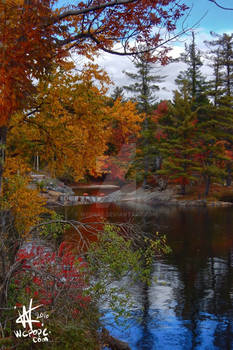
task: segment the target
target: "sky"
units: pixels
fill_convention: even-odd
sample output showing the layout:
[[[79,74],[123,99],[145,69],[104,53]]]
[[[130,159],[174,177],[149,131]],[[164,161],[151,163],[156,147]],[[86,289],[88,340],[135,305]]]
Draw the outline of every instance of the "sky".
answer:
[[[229,11],[221,9],[208,0],[184,0],[182,1],[190,7],[190,11],[185,17],[185,27],[192,27],[196,34],[196,39],[197,45],[201,50],[205,50],[204,40],[211,40],[210,31],[213,31],[220,34],[233,32],[233,11]],[[102,53],[95,61],[101,68],[105,69],[116,86],[122,86],[130,84],[129,78],[122,72],[125,71],[134,72],[135,69],[131,59],[127,57],[115,56],[110,54]],[[172,98],[173,92],[176,88],[174,81],[180,71],[186,68],[185,64],[180,62],[178,63],[172,63],[164,67],[156,65],[155,68],[155,74],[166,76],[164,82],[160,84],[160,90],[158,93],[158,98],[159,100]],[[184,44],[189,42],[191,38],[190,34],[185,34],[176,42],[171,43],[172,50],[169,54],[176,59],[184,49]],[[215,0],[223,7],[233,7],[233,0]],[[207,75],[211,75],[211,68],[205,63],[202,68],[203,74]],[[73,0],[60,0],[58,4],[65,5],[76,2]],[[74,55],[72,57],[76,64],[80,67],[80,58]],[[183,19],[179,22],[181,28],[183,21]]]

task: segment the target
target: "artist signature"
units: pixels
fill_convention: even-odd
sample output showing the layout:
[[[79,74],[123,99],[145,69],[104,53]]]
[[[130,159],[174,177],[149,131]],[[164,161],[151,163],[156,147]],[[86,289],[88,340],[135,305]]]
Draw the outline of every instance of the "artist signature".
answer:
[[[22,306],[22,312],[18,311],[19,316],[16,320],[16,324],[20,324],[23,326],[24,330],[18,329],[20,330],[15,330],[14,333],[17,338],[21,338],[32,337],[33,342],[35,343],[44,342],[48,342],[49,340],[48,336],[50,332],[48,332],[47,328],[44,328],[44,323],[39,320],[40,319],[48,319],[49,315],[45,312],[39,312],[41,313],[36,312],[36,319],[32,319],[32,312],[33,312],[44,305],[40,305],[33,307],[32,308],[32,304],[33,300],[31,298],[28,309],[27,311],[26,306]],[[37,324],[38,326],[42,325],[42,328],[39,328],[33,329],[33,324]]]

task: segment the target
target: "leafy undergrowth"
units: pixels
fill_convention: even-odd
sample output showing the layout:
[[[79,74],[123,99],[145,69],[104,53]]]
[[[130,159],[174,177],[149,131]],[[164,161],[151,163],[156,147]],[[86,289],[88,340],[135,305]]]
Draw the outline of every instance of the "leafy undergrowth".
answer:
[[[47,245],[47,241],[41,242],[31,240],[21,246],[17,252],[6,285],[7,298],[6,303],[6,310],[0,315],[6,326],[2,330],[3,338],[0,337],[0,350],[7,350],[4,342],[8,341],[15,348],[24,350],[34,348],[34,343],[40,342],[40,349],[64,350],[73,348],[79,350],[99,350],[103,341],[100,330],[104,325],[101,321],[106,310],[98,307],[103,305],[109,307],[114,314],[115,322],[119,323],[121,318],[126,319],[131,316],[131,311],[133,307],[133,300],[129,291],[129,286],[139,281],[150,285],[154,258],[156,254],[168,254],[170,250],[166,243],[166,237],[158,233],[140,236],[136,237],[136,230],[130,224],[124,227],[115,225],[105,224],[104,228],[99,231],[95,242],[89,242],[87,251],[77,254],[75,246],[77,242],[72,244],[64,241],[54,249]],[[17,313],[23,312],[27,305],[40,306],[39,315],[35,312],[33,316],[37,318],[32,326],[22,322],[17,322]],[[47,239],[52,229],[57,230],[52,221],[52,226],[43,234]],[[122,281],[127,275],[127,284],[121,283],[119,287],[115,286],[115,281]],[[88,238],[79,231],[83,241]],[[134,239],[130,239],[130,233],[134,232]],[[87,229],[90,230],[91,225],[87,223]],[[79,222],[81,228],[86,224]]]

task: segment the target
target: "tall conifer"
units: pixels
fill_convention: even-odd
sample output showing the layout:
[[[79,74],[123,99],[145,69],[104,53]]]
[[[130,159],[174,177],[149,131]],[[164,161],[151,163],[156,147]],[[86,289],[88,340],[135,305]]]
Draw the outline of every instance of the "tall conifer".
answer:
[[[195,155],[198,150],[195,144],[195,135],[197,131],[196,125],[197,119],[196,112],[192,112],[192,106],[188,97],[187,90],[183,89],[184,93],[183,97],[178,91],[175,91],[173,103],[168,103],[168,112],[162,115],[159,119],[159,127],[162,131],[162,136],[160,140],[160,151],[164,158],[162,165],[162,169],[157,173],[168,176],[172,181],[181,185],[181,193],[186,195],[186,185],[191,181],[195,181],[198,179],[194,176],[201,170],[198,167],[198,162],[195,162]]]
[[[205,79],[201,72],[201,68],[203,64],[201,58],[201,51],[197,48],[194,31],[192,33],[192,40],[191,44],[187,45],[185,43],[185,52],[180,55],[179,61],[186,63],[187,69],[180,72],[176,80],[176,84],[178,85],[180,90],[185,86],[187,90],[188,94],[192,99],[193,105],[193,109],[197,108],[197,104],[205,102]]]
[[[137,104],[138,111],[144,114],[145,117],[141,136],[139,140],[135,165],[136,170],[138,175],[142,177],[143,181],[143,187],[147,186],[147,179],[151,172],[155,170],[158,155],[158,151],[155,143],[156,141],[154,137],[155,125],[151,117],[157,98],[156,94],[160,89],[159,84],[163,81],[165,77],[158,74],[154,74],[155,67],[153,54],[149,50],[137,56],[134,63],[136,71],[135,73],[129,72],[125,72],[128,78],[134,82],[123,88],[132,94],[132,98]]]

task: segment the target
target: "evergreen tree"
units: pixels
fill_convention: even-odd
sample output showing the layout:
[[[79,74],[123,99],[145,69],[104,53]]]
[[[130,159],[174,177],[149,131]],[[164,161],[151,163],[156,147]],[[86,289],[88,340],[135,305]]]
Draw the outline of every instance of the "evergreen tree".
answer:
[[[187,90],[188,94],[192,99],[193,103],[193,109],[195,109],[199,103],[206,103],[205,88],[206,84],[205,83],[205,79],[201,72],[201,68],[203,64],[201,58],[201,51],[197,48],[195,40],[195,35],[192,31],[192,40],[191,44],[187,45],[185,43],[185,52],[181,54],[179,60],[187,64],[187,70],[180,72],[176,80],[176,83],[179,87],[181,94],[184,86]]]
[[[217,107],[219,104],[219,100],[220,100],[223,93],[223,88],[222,90],[223,82],[223,74],[221,71],[221,60],[220,50],[216,50],[216,55],[211,57],[211,65],[213,68],[214,74],[214,78],[208,82],[208,95],[213,98],[214,102],[214,106]]]
[[[215,105],[218,105],[218,99],[225,95],[232,96],[233,90],[233,34],[229,35],[225,33],[221,35],[217,34],[218,33],[211,32],[212,37],[217,39],[205,42],[210,49],[209,56],[210,61],[211,59],[211,64],[214,68],[214,81],[212,81],[212,93],[215,97]]]
[[[219,114],[219,110],[214,107],[214,106],[210,104],[203,107],[203,116],[202,120],[197,123],[198,131],[196,140],[199,150],[196,156],[196,160],[198,160],[200,168],[200,173],[203,177],[205,184],[205,189],[204,193],[206,197],[209,194],[210,186],[214,179],[216,183],[217,182],[223,182],[223,180],[226,175],[225,166],[226,168],[226,163],[229,159],[226,154],[225,141],[226,133],[225,135],[224,124],[225,122],[223,117]]]
[[[220,124],[218,130],[218,137],[221,142],[224,143],[225,153],[228,158],[225,163],[226,167],[226,186],[230,186],[232,182],[233,160],[233,96],[223,96],[219,101],[219,106],[215,112]]]
[[[121,98],[122,101],[124,99],[124,95],[123,88],[118,86],[116,86],[112,94],[111,93],[111,98],[113,101],[114,102],[119,98]]]
[[[220,115],[218,110],[211,104],[203,106],[203,116],[202,120],[198,120],[198,110],[192,112],[192,104],[187,94],[183,96],[176,90],[173,103],[168,105],[168,111],[164,113],[158,118],[160,137],[160,145],[159,149],[164,158],[162,164],[162,168],[158,173],[162,175],[166,175],[172,181],[181,185],[181,193],[185,195],[187,183],[200,181],[202,177],[205,184],[205,188],[204,193],[206,197],[209,194],[210,186],[213,180],[222,182],[226,173],[225,169],[227,165],[232,167],[232,158],[226,148],[229,143],[226,137],[228,133],[227,128],[227,121],[229,117],[226,110]]]
[[[125,72],[127,76],[133,83],[127,86],[124,86],[125,90],[133,94],[133,99],[137,104],[138,111],[144,114],[145,117],[141,136],[138,142],[138,147],[136,157],[135,166],[139,180],[143,178],[143,187],[146,187],[148,176],[155,170],[157,162],[158,152],[155,143],[154,133],[155,131],[155,125],[151,117],[154,109],[157,98],[155,93],[160,90],[159,84],[163,81],[165,77],[158,74],[152,74],[155,67],[153,61],[154,59],[152,54],[149,50],[137,56],[134,63],[137,73]]]
[[[229,159],[226,163],[226,182],[229,187],[231,185],[232,175],[232,163],[233,139],[232,135],[233,129],[233,109],[232,111],[233,103],[233,34],[229,35],[225,33],[221,35],[211,32],[212,37],[216,39],[216,40],[207,41],[206,43],[210,50],[209,53],[209,57],[213,63],[214,73],[214,79],[210,83],[210,88],[209,95],[214,97],[214,104],[216,108],[215,115],[216,113],[219,125],[218,133],[222,142],[225,142],[225,146]]]
[[[197,177],[194,176],[200,171],[197,160],[195,162],[195,154],[199,151],[195,144],[195,135],[197,131],[196,125],[197,119],[196,112],[192,111],[191,104],[187,94],[187,90],[183,89],[184,93],[183,97],[178,91],[175,91],[174,99],[173,103],[168,103],[168,111],[158,118],[159,128],[162,132],[160,139],[160,151],[164,158],[162,165],[162,169],[158,171],[159,174],[168,176],[170,180],[181,185],[181,193],[186,195],[186,185],[192,181],[197,181]]]

